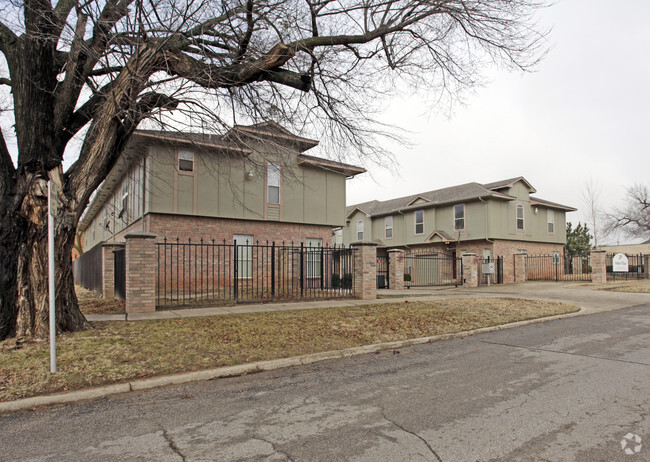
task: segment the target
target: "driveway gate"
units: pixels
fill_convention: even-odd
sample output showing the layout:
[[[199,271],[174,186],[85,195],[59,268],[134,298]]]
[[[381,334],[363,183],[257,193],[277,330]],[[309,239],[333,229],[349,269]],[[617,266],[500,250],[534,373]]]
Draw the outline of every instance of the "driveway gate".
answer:
[[[428,251],[421,251],[419,252],[410,252],[405,255],[404,283],[406,288],[415,287],[422,287],[456,285],[462,284],[462,259]]]
[[[388,255],[377,255],[377,289],[389,289],[389,259]]]

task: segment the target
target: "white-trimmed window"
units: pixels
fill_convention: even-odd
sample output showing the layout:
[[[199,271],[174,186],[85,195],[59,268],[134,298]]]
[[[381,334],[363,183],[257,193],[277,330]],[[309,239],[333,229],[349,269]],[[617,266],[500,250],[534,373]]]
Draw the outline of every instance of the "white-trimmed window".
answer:
[[[465,204],[456,204],[454,207],[454,230],[465,230]]]
[[[272,204],[280,204],[280,177],[281,173],[280,164],[268,163],[267,168],[267,203]]]
[[[194,158],[194,152],[190,150],[180,149],[178,152],[178,170],[186,172],[193,172]]]
[[[385,238],[388,239],[392,239],[393,235],[393,216],[386,216],[385,219]]]
[[[415,235],[424,234],[424,214],[423,210],[417,210],[419,211],[415,211],[414,217],[415,227]]]
[[[253,273],[253,235],[234,235],[233,240],[237,245],[237,256],[236,254],[238,269],[238,278],[251,278]]]
[[[549,209],[547,211],[547,230],[549,234],[554,234],[554,211]]]
[[[516,227],[517,231],[524,230],[524,209],[523,205],[519,204],[516,207]]]
[[[359,220],[357,223],[357,240],[359,241],[363,241],[364,237],[364,220]]]
[[[339,228],[334,231],[334,244],[339,245],[341,245],[343,242],[343,232],[342,228]]]
[[[321,259],[322,239],[318,238],[307,238],[306,241],[306,253],[307,275],[308,278],[315,278],[321,276]]]

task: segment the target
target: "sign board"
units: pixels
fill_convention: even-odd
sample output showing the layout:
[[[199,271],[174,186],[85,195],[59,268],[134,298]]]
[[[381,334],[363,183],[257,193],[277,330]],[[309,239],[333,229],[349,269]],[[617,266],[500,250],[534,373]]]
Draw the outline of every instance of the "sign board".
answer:
[[[614,255],[612,262],[613,262],[613,272],[628,272],[629,270],[628,259],[625,254],[619,253]]]
[[[482,270],[483,274],[494,274],[495,270],[495,265],[492,261],[491,263],[483,263],[482,266]]]

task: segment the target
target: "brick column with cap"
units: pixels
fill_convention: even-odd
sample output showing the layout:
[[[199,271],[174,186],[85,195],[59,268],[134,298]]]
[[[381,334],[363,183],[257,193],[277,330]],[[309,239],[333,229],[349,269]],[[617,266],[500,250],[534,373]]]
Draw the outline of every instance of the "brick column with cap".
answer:
[[[463,280],[463,287],[472,288],[478,287],[478,259],[476,253],[467,253],[462,256]]]
[[[388,251],[389,269],[389,289],[404,289],[404,251],[399,249],[393,249]]]
[[[606,263],[606,250],[593,250],[591,253],[592,279],[592,283],[601,285],[606,284],[607,280]]]
[[[115,280],[114,267],[114,251],[124,247],[124,243],[104,243],[102,246],[102,298],[114,298],[114,284]]]
[[[377,282],[377,244],[369,242],[358,242],[351,245],[354,250],[355,265],[354,270],[354,293],[356,298],[367,300],[376,299],[377,289],[376,290]]]
[[[148,232],[135,232],[125,235],[126,243],[126,314],[135,313],[154,312],[156,307],[155,300],[157,265],[157,258],[156,235]]]
[[[527,280],[526,273],[526,253],[521,252],[514,255],[514,270],[515,274],[514,276],[515,282],[524,282]]]

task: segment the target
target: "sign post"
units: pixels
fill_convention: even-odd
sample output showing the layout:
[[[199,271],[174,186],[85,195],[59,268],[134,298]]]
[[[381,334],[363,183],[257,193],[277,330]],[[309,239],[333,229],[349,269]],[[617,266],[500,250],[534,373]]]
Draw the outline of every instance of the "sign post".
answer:
[[[56,373],[56,335],[55,302],[55,274],[54,241],[54,215],[56,212],[56,202],[52,197],[54,192],[52,181],[48,181],[48,265],[49,275],[48,279],[49,291],[49,323],[50,345],[50,373]]]

